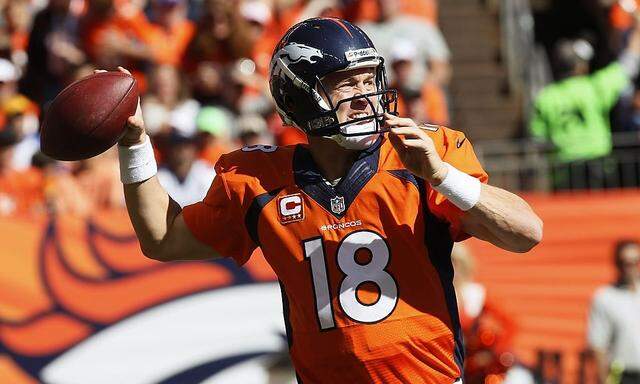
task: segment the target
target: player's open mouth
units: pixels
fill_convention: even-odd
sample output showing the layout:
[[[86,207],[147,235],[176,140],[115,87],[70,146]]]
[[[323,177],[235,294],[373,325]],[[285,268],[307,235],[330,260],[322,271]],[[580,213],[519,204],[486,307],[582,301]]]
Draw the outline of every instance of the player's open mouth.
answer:
[[[348,115],[348,119],[351,120],[359,119],[367,117],[372,115],[365,113],[354,113],[356,114],[352,114]],[[372,117],[369,119],[359,121],[362,123],[367,123],[372,121],[373,119],[373,117]]]

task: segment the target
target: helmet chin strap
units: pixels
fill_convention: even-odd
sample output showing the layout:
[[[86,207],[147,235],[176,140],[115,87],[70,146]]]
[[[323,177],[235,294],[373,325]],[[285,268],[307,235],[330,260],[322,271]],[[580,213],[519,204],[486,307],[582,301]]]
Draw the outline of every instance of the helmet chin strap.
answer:
[[[337,134],[329,137],[345,149],[356,150],[363,150],[368,148],[375,143],[380,134],[377,130],[376,122],[373,118],[370,122],[360,122],[346,125],[341,128],[341,132],[349,135],[353,135],[362,132],[362,135],[349,136],[345,136],[341,134]]]

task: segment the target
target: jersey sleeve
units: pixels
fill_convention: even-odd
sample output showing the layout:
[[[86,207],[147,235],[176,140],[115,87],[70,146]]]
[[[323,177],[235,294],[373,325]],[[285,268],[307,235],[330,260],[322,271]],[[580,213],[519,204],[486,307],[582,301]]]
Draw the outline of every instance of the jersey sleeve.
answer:
[[[187,226],[195,237],[201,242],[210,246],[214,251],[222,256],[233,258],[240,266],[248,261],[250,256],[257,246],[251,237],[244,223],[245,216],[253,197],[250,179],[235,174],[234,168],[227,163],[227,159],[223,155],[216,165],[216,176],[203,200],[197,203],[188,206],[183,209],[183,217]]]
[[[488,183],[488,175],[481,166],[469,141],[463,133],[458,131],[443,127],[439,127],[436,131],[432,131],[430,134],[442,159],[459,170],[472,176],[478,179],[483,183]],[[443,195],[438,192],[429,185],[427,185],[428,191],[427,197],[429,210],[438,218],[450,224],[450,232],[451,236],[454,241],[461,241],[466,239],[470,236],[462,231],[461,224],[461,218],[464,212],[454,205]]]

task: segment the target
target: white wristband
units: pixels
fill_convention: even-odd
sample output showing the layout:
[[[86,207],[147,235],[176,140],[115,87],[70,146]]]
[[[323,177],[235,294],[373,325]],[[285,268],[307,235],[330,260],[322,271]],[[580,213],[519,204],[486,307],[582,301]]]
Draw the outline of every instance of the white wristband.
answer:
[[[144,181],[154,176],[157,172],[157,165],[155,159],[154,152],[148,135],[143,143],[128,147],[124,146],[118,146],[118,150],[120,167],[120,177],[123,184],[131,184]]]
[[[466,211],[474,207],[480,199],[481,185],[480,181],[478,179],[460,171],[451,165],[445,162],[445,164],[448,168],[448,173],[442,183],[433,187],[437,191],[446,197],[455,205],[462,210]]]

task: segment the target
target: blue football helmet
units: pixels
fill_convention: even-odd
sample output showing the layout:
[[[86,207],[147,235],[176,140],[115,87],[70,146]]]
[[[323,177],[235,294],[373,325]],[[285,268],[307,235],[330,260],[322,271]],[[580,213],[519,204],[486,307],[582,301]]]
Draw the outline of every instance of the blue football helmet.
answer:
[[[275,48],[270,65],[270,91],[276,103],[276,107],[285,125],[297,126],[308,135],[329,137],[335,135],[352,136],[382,132],[383,112],[397,114],[397,91],[387,88],[387,81],[384,60],[378,53],[369,37],[358,27],[344,20],[335,18],[312,18],[299,23],[290,28]],[[375,68],[376,79],[376,91],[339,100],[334,105],[322,81],[325,76],[334,72],[355,69],[365,67]],[[357,99],[365,99],[371,107],[372,115],[360,117],[340,123],[336,113],[340,105]],[[371,132],[359,132],[355,134],[348,134],[340,130],[343,126],[370,119],[376,120],[375,130]],[[377,109],[371,100],[378,100]]]

